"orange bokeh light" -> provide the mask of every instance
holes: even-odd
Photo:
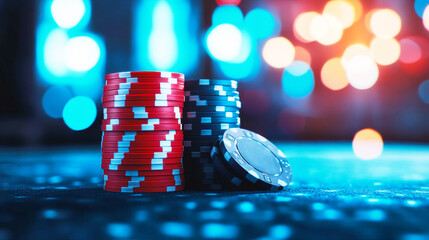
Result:
[[[314,17],[320,16],[318,13],[314,12],[306,12],[298,15],[295,20],[293,28],[295,37],[301,41],[304,42],[310,42],[315,40],[312,35],[310,31],[310,27]]]
[[[305,62],[310,66],[311,66],[312,58],[310,52],[304,48],[300,46],[296,46],[295,49],[295,60],[297,61],[301,61]]]
[[[334,91],[336,91],[340,90],[344,88],[348,85],[348,81],[347,77],[346,72],[341,62],[341,58],[332,58],[326,62],[322,68],[321,73],[321,79],[323,84],[328,88]]]
[[[399,15],[394,11],[390,9],[379,9],[381,10],[377,10],[371,15],[370,22],[370,28],[371,30],[377,37],[382,38],[392,38],[394,37],[400,32],[401,28],[401,19]]]
[[[262,55],[264,60],[271,66],[275,68],[285,68],[293,62],[295,55],[295,49],[291,42],[287,39],[283,37],[276,37],[268,40],[265,44],[262,51]]]
[[[337,43],[341,39],[343,32],[343,28],[341,23],[338,19],[331,15],[318,15],[313,18],[310,25],[310,33],[314,39],[323,45],[331,45]]]
[[[342,63],[344,67],[346,66],[348,61],[354,57],[360,55],[371,57],[371,55],[370,51],[368,47],[362,44],[353,44],[346,48],[346,49],[343,54],[342,59]]]
[[[355,155],[359,158],[363,160],[369,160],[374,159],[378,157],[382,154],[383,148],[383,140],[381,135],[374,129],[367,128],[359,131],[355,134],[352,144]]]
[[[399,59],[401,50],[400,44],[394,39],[388,39],[374,38],[371,42],[370,47],[370,51],[374,60],[379,64],[382,65],[389,65],[394,63]]]
[[[429,4],[425,9],[424,11],[422,20],[423,20],[424,27],[429,31]]]
[[[354,23],[355,19],[355,11],[354,6],[350,3],[346,1],[342,0],[332,0],[334,1],[329,1],[325,6],[323,11],[323,15],[331,15],[338,19],[340,23],[341,23],[343,28],[347,28],[349,27]]]

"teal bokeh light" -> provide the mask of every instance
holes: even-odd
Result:
[[[414,4],[414,8],[417,15],[421,18],[423,17],[423,14],[425,9],[429,4],[429,0],[415,0]]]
[[[216,27],[215,26],[226,23],[231,24],[237,27],[241,27],[241,26],[243,22],[243,14],[241,10],[238,6],[232,5],[221,5],[223,6],[218,6],[213,13],[212,18],[212,26]]]
[[[278,32],[279,27],[280,23],[273,14],[268,11],[264,9],[259,8],[255,8],[249,12],[246,16],[244,20],[244,24],[247,31],[256,39],[262,39],[267,38]]]
[[[64,121],[69,128],[75,131],[84,130],[92,125],[96,118],[97,111],[96,106],[93,100],[87,97],[79,96],[71,99],[67,102],[63,110],[63,117]]]
[[[308,64],[304,62],[300,61],[295,61],[285,69],[283,74],[282,81],[283,90],[290,96],[294,98],[304,98],[309,96],[312,92],[314,88],[314,75],[312,70]]]
[[[53,86],[48,89],[45,93],[42,100],[42,105],[44,110],[47,115],[53,118],[61,118],[62,116],[63,109],[66,103],[72,98],[72,94],[68,89],[68,88],[61,86]]]

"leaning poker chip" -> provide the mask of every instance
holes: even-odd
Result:
[[[220,96],[239,97],[239,92],[235,90],[233,91],[227,91],[209,90],[185,90],[184,92],[185,96],[191,96],[195,95],[206,96]]]
[[[183,151],[183,146],[163,147],[127,147],[129,148],[123,147],[118,147],[114,148],[106,147],[102,146],[101,150],[105,153],[115,152],[116,153],[146,153],[165,152],[179,152]]]
[[[103,115],[103,119],[140,119],[159,118],[172,118],[181,119],[183,114],[179,113],[145,113],[141,114],[137,113],[106,113],[104,114]]]
[[[207,96],[195,95],[191,95],[189,96],[185,96],[185,100],[188,101],[200,101],[204,100],[211,101],[227,101],[232,102],[237,101],[240,99],[239,96]]]
[[[150,124],[154,124],[152,125],[159,124],[181,124],[181,119],[171,119],[163,118],[159,119],[153,118],[155,119],[114,119],[102,120],[102,124],[105,125],[133,125]]]
[[[184,176],[183,174],[178,175],[152,176],[130,176],[110,175],[103,175],[103,179],[105,180],[120,181],[156,181],[175,180],[175,181],[179,180],[183,181],[184,180]]]
[[[144,106],[163,107],[183,107],[184,104],[183,101],[166,101],[162,100],[158,101],[156,100],[148,101],[150,100],[146,101],[123,101],[103,102],[103,105],[102,103],[103,108],[110,107],[127,107]]]
[[[113,152],[107,153],[109,152],[103,152],[102,154],[102,158],[115,159],[124,159],[145,158],[182,158],[183,154],[182,150],[179,152],[163,152],[143,153],[121,153]]]
[[[120,78],[129,78],[133,77],[148,78],[184,78],[185,76],[184,74],[171,72],[167,72],[147,71],[129,71],[127,72],[121,72],[113,73],[105,75],[105,80]]]
[[[142,106],[137,106],[135,107],[130,107],[114,108],[116,107],[110,108],[103,108],[103,113],[129,113],[146,114],[155,113],[159,114],[166,113],[182,113],[182,108],[178,107],[160,107],[148,106],[150,107]]]
[[[139,141],[141,140],[133,141],[104,141],[104,138],[102,141],[102,146],[107,147],[114,147],[112,148],[119,147],[165,147],[178,146],[182,146],[183,144],[183,140],[169,141],[164,140],[160,141],[144,141],[146,140]]]
[[[229,106],[186,106],[182,109],[184,109],[184,112],[190,111],[195,112],[234,112],[239,110],[240,109],[235,107]]]
[[[162,83],[121,83],[119,84],[114,84],[104,85],[103,90],[106,91],[116,90],[125,89],[169,89],[180,90],[184,90],[184,86],[180,84]]]
[[[187,91],[193,92],[193,90],[198,91],[233,91],[231,92],[236,91],[238,90],[236,88],[219,85],[198,86],[190,86],[185,83],[185,87],[184,90]],[[205,95],[203,94],[197,94],[198,95]],[[195,94],[191,94],[191,95],[195,95]],[[166,88],[165,86],[164,88]]]
[[[175,169],[182,168],[182,164],[164,164],[144,165],[117,165],[105,164],[101,164],[103,170],[150,170],[160,170]]]
[[[103,91],[103,96],[125,95],[138,95],[143,94],[147,95],[148,94],[152,94],[175,95],[180,96],[184,95],[184,91],[182,90],[168,89],[121,89],[117,90],[107,90]]]
[[[103,137],[110,137],[114,136],[116,137],[118,136],[126,138],[125,140],[131,139],[134,140],[136,136],[137,137],[152,137],[150,136],[159,137],[167,137],[166,141],[170,137],[179,136],[183,136],[183,132],[182,131],[170,130],[166,130],[164,131],[155,131],[149,132],[129,131],[125,131],[107,132],[103,132]]]
[[[241,108],[241,102],[239,101],[227,102],[229,101],[214,101],[200,100],[198,101],[187,101],[186,103],[186,107],[199,106],[227,106],[232,107]]]
[[[166,95],[116,95],[112,96],[107,96],[102,98],[102,102],[126,101],[152,101],[156,100],[171,101],[185,101],[185,100],[184,96]]]
[[[184,78],[143,78],[133,77],[131,78],[125,78],[109,79],[105,80],[105,84],[111,84],[130,83],[158,83],[162,82],[176,84],[184,84]]]
[[[193,118],[212,117],[219,117],[232,118],[236,117],[237,118],[239,117],[240,113],[239,111],[235,111],[233,112],[186,112],[186,114],[184,114],[184,118],[192,119]]]
[[[161,164],[175,164],[182,163],[182,158],[163,158],[165,159],[159,158],[160,159],[152,158],[147,158],[127,159],[113,159],[103,158],[102,161],[103,164],[120,165],[137,165],[144,164],[148,165]]]
[[[220,85],[229,86],[233,88],[237,88],[238,83],[234,80],[222,80],[204,79],[201,79],[197,80],[186,80],[186,85],[193,86],[205,86],[216,85]]]
[[[244,178],[261,187],[268,190],[280,190],[289,185],[292,179],[292,171],[285,155],[273,144],[265,138],[260,135],[245,129],[237,128],[233,128],[228,130],[224,133],[223,140],[219,143],[220,149],[227,163],[239,174]]]
[[[105,186],[114,187],[155,187],[172,186],[176,186],[183,185],[183,182],[180,180],[176,181],[174,180],[154,181],[122,181],[104,180],[104,184]]]
[[[102,125],[101,129],[103,130],[101,131],[150,131],[169,130],[182,130],[182,125],[180,124],[155,124],[157,125],[151,124],[142,124],[140,125]]]
[[[157,170],[151,171],[147,171],[139,170],[141,171],[135,170],[103,170],[103,175],[115,176],[139,177],[144,176],[146,177],[151,176],[172,176],[177,175],[185,173],[184,172],[183,168],[179,168],[177,169]]]
[[[182,186],[175,186],[155,187],[114,187],[104,186],[104,190],[109,191],[115,192],[132,193],[142,193],[161,192],[171,192],[180,191],[184,190],[184,185],[180,185]]]
[[[241,123],[241,119],[238,117],[234,118],[230,117],[231,118],[217,117],[203,117],[199,118],[184,118],[183,121],[185,123],[190,123],[195,124],[202,123],[200,124],[221,123],[234,123],[239,124]]]

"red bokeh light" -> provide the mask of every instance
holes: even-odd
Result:
[[[236,5],[240,4],[241,0],[216,0],[217,4],[220,5]]]

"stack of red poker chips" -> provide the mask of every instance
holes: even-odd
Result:
[[[166,192],[183,190],[184,184],[182,159],[183,151],[182,112],[184,101],[184,75],[179,73],[161,72],[121,72],[106,75],[102,101],[103,107],[103,119],[101,128],[103,132],[101,148],[102,152],[102,167],[104,174],[104,189],[108,191],[121,192]]]

